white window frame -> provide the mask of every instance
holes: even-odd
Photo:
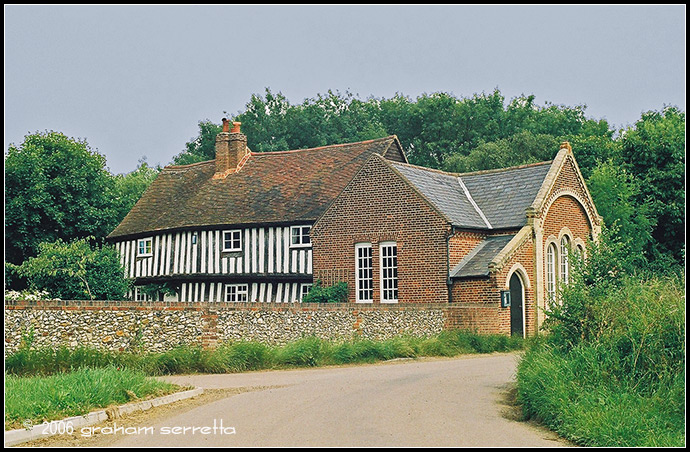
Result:
[[[134,301],[151,301],[152,299],[150,296],[142,291],[140,286],[134,286]]]
[[[224,230],[222,233],[222,252],[231,252],[242,251],[242,232],[241,228],[236,230]],[[226,234],[231,234],[230,241],[232,246],[237,241],[239,241],[239,246],[237,247],[231,246],[230,248],[226,248]],[[239,236],[235,239],[235,233]]]
[[[379,243],[380,290],[381,303],[398,303],[399,291],[398,265],[397,262],[397,242],[388,241]],[[394,250],[394,254],[385,255],[384,250]]]
[[[249,284],[226,284],[225,287],[225,298],[224,298],[226,302],[248,302],[249,298]],[[244,300],[240,298],[243,296]],[[234,298],[236,299],[229,299]]]
[[[312,245],[310,236],[311,226],[309,225],[301,225],[297,226],[290,226],[290,248],[296,248],[311,247]],[[294,242],[297,237],[297,243]],[[294,231],[298,231],[297,235]],[[304,233],[306,228],[306,234]]]
[[[137,239],[137,257],[148,257],[153,255],[153,240],[152,236],[147,238]],[[144,245],[144,252],[142,252],[142,242]]]
[[[562,284],[568,284],[569,280],[570,272],[569,273],[570,268],[568,254],[571,242],[570,238],[565,234],[560,241],[560,249],[559,272],[560,280]]]
[[[558,256],[557,247],[554,242],[547,243],[546,258],[546,281],[547,297],[551,302],[555,302],[556,298],[557,284],[557,268]]]
[[[304,297],[308,294],[311,289],[313,285],[312,283],[304,283],[300,285],[300,300],[304,299]],[[306,293],[305,291],[306,288]]]
[[[373,248],[371,243],[355,243],[355,297],[357,303],[373,303]],[[367,259],[367,257],[360,257],[360,250],[366,250],[367,248],[369,252],[368,260],[369,267],[361,267],[362,259]],[[360,275],[363,271],[367,271],[369,275],[369,278],[364,278]],[[369,292],[370,296],[369,298],[363,298],[362,293]],[[368,280],[368,287],[362,288],[361,284]]]

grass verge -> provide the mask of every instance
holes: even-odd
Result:
[[[176,385],[160,381],[149,377],[142,372],[128,369],[120,369],[111,366],[100,368],[84,368],[71,372],[45,376],[21,377],[6,374],[5,383],[5,429],[22,428],[24,422],[28,421],[35,425],[50,421],[72,416],[82,415],[94,410],[114,404],[121,404],[154,396],[160,396],[175,392],[181,388]]]
[[[504,352],[523,348],[523,339],[499,335],[480,335],[460,330],[449,330],[430,337],[401,336],[385,340],[362,339],[336,342],[314,337],[306,337],[281,346],[272,346],[257,342],[245,341],[224,344],[215,349],[204,349],[194,346],[181,346],[165,352],[140,354],[128,352],[111,352],[93,349],[81,348],[71,350],[66,348],[50,349],[22,349],[7,357],[5,364],[6,372],[13,375],[48,375],[85,367],[97,368],[111,366],[141,371],[148,375],[161,375],[195,373],[228,373],[254,370],[364,363],[371,363],[388,359],[430,356],[453,356],[472,353]]]

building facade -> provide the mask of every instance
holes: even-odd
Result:
[[[461,325],[481,332],[526,335],[536,334],[549,300],[556,300],[558,285],[568,282],[570,250],[584,254],[586,242],[599,234],[601,222],[568,143],[563,143],[553,161],[475,173],[455,174],[409,165],[397,137],[292,151],[252,153],[237,122],[232,129],[224,119],[224,131],[217,136],[215,160],[189,165],[165,167],[120,225],[107,237],[117,248],[129,277],[135,280],[132,300],[149,300],[151,286],[172,289],[153,297],[163,300],[191,302],[299,302],[316,280],[325,285],[347,282],[350,303],[371,304],[419,303],[453,303],[464,308]]]

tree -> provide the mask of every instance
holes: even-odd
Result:
[[[116,222],[121,222],[127,214],[140,198],[159,173],[161,168],[149,166],[145,159],[142,159],[135,170],[126,174],[119,174],[114,177],[114,182],[113,193],[111,197],[114,208],[116,212]]]
[[[587,185],[599,213],[602,217],[606,225],[610,226],[617,236],[617,240],[628,245],[629,251],[641,257],[651,241],[652,222],[648,217],[647,206],[635,204],[640,191],[640,186],[635,177],[613,161],[606,161],[597,165],[587,181]]]
[[[113,178],[105,167],[105,157],[90,148],[85,140],[75,140],[60,133],[54,131],[27,135],[19,148],[11,144],[5,157],[5,239],[6,261],[17,264],[38,253],[38,243],[60,239],[68,240],[90,236],[104,237],[117,225],[116,214],[110,198],[114,184]]]
[[[649,251],[651,256],[660,255],[671,256],[678,264],[684,261],[685,243],[685,114],[676,108],[668,106],[660,112],[652,111],[644,113],[639,121],[621,136],[621,155],[624,167],[640,181],[640,190],[636,198],[637,204],[648,206],[650,219],[654,222],[652,247]]]
[[[199,121],[199,136],[186,143],[185,150],[173,158],[173,164],[178,165],[183,165],[216,159],[215,158],[215,143],[216,135],[222,131],[222,126],[214,123],[207,119],[204,121]]]
[[[51,297],[69,300],[123,300],[130,287],[130,281],[125,278],[125,271],[120,262],[120,255],[113,246],[91,247],[86,239],[78,239],[68,243],[59,239],[50,243],[46,242],[39,244],[38,256],[27,259],[18,269],[19,273],[28,280],[31,288],[37,290],[46,290]]]

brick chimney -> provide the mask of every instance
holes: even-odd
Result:
[[[247,137],[240,132],[240,122],[233,122],[233,126],[231,131],[229,121],[223,117],[223,128],[216,138],[216,170],[214,178],[222,178],[237,170],[248,152],[247,145]]]

